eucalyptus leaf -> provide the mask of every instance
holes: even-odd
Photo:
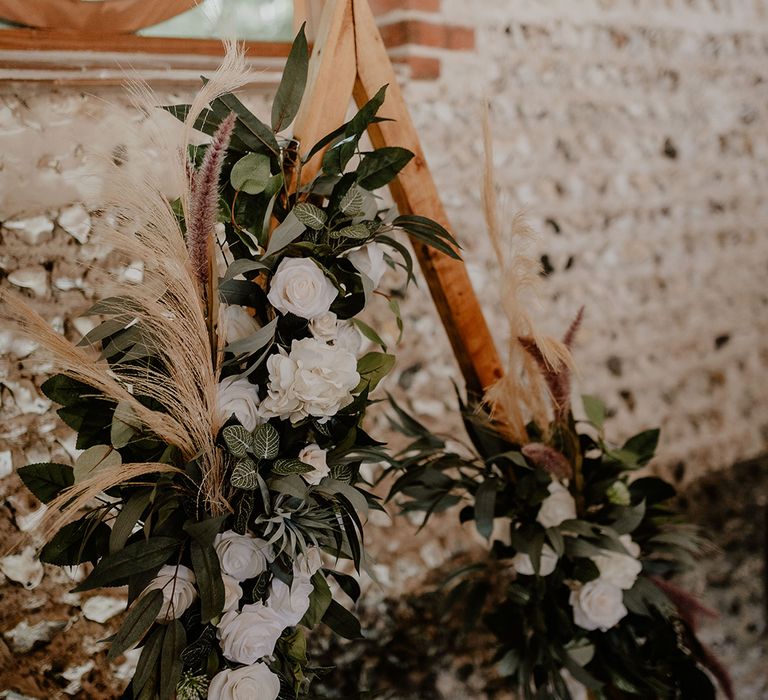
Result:
[[[159,694],[160,700],[171,700],[175,695],[177,685],[182,672],[183,664],[181,654],[186,646],[186,631],[180,620],[174,619],[167,626],[163,641],[160,658],[160,690]]]
[[[149,504],[151,495],[151,490],[147,489],[138,492],[132,495],[123,505],[120,509],[113,524],[109,540],[109,550],[110,554],[120,551],[124,547],[134,528]]]
[[[200,595],[201,607],[201,622],[207,623],[220,615],[224,606],[225,598],[225,591],[218,556],[212,542],[207,544],[194,538],[190,545],[190,553],[192,565]]]
[[[486,539],[490,539],[493,530],[495,511],[496,496],[499,489],[499,485],[497,481],[489,478],[482,482],[478,488],[475,497],[475,517],[477,529],[480,535]]]
[[[135,670],[132,682],[135,691],[140,691],[148,682],[156,668],[162,646],[165,630],[165,626],[157,626],[150,634],[142,648],[141,654]]]
[[[224,350],[237,356],[245,354],[250,354],[254,353],[270,344],[273,341],[277,325],[278,318],[275,318],[264,326],[254,333],[225,346]],[[254,393],[256,388],[254,385]]]
[[[272,131],[278,132],[288,126],[294,119],[299,109],[307,81],[309,58],[309,54],[304,23],[294,41],[285,65],[272,107],[271,118]]]
[[[303,234],[306,229],[306,227],[298,218],[292,209],[280,224],[271,234],[265,255],[270,256],[280,251]]]
[[[262,270],[269,269],[267,265],[262,262],[250,260],[246,258],[241,258],[234,261],[228,266],[222,281],[227,281],[232,279],[239,275],[256,270]]]
[[[249,153],[236,162],[230,173],[230,183],[234,189],[252,195],[260,194],[266,189],[271,177],[271,164],[269,156],[258,153]]]
[[[387,346],[380,336],[371,326],[356,318],[351,318],[351,323],[368,339],[374,343],[382,347],[383,351],[386,352]]]

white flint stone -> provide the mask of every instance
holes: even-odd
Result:
[[[50,400],[39,396],[30,382],[20,383],[7,382],[3,382],[11,391],[13,395],[14,401],[20,412],[24,414],[30,414],[41,415],[47,412],[51,404]]]
[[[59,675],[68,682],[67,686],[63,689],[64,694],[74,695],[82,690],[82,685],[81,680],[83,675],[93,669],[95,665],[94,661],[90,660],[81,665],[69,667]]]
[[[0,452],[0,479],[4,478],[10,475],[13,471],[13,462],[12,455],[11,451],[8,450]]]
[[[72,324],[76,331],[83,336],[84,336],[99,324],[99,322],[90,317],[78,317],[72,320]]]
[[[65,627],[67,623],[63,621],[41,621],[31,626],[25,619],[10,630],[3,633],[3,637],[9,642],[11,648],[14,652],[23,654],[29,652],[37,644],[43,642],[49,642],[55,633]]]
[[[0,355],[10,355],[16,358],[21,359],[26,357],[32,353],[38,346],[35,342],[22,337],[7,329],[0,331]]]
[[[127,602],[125,598],[117,598],[110,596],[103,596],[97,595],[86,600],[82,605],[82,611],[85,618],[100,623],[104,623],[116,615],[122,612],[126,609]]]
[[[58,277],[53,280],[53,286],[62,291],[70,291],[74,289],[81,289],[83,285],[83,279],[79,278],[75,279],[66,277]]]
[[[134,261],[125,268],[122,275],[124,280],[132,283],[139,284],[143,281],[144,275],[144,263],[141,261]]]
[[[36,529],[45,513],[47,511],[47,507],[45,504],[41,504],[37,509],[31,512],[23,514],[16,514],[15,519],[17,526],[21,532],[30,532]]]
[[[3,227],[14,232],[25,242],[31,245],[36,245],[50,238],[54,228],[53,220],[41,215],[28,218],[9,221],[4,222]]]
[[[4,700],[40,700],[29,696],[23,695],[12,690],[7,690],[3,691],[0,691],[0,697]]]
[[[42,581],[44,573],[42,565],[35,555],[35,551],[33,547],[27,545],[20,554],[6,556],[0,559],[0,570],[5,576],[11,580],[21,584],[29,590],[36,588]]]
[[[86,209],[80,204],[75,204],[61,210],[58,218],[58,222],[60,226],[80,243],[83,244],[87,242],[91,228],[91,219]]]
[[[37,610],[42,607],[48,602],[49,598],[46,594],[42,594],[36,595],[29,598],[26,598],[22,606],[24,610],[31,611]]]
[[[133,678],[142,650],[141,648],[128,650],[123,654],[125,661],[118,665],[112,665],[113,670],[112,675],[117,679],[123,681],[128,681]]]
[[[36,296],[41,296],[46,293],[48,285],[47,278],[48,276],[46,270],[40,266],[22,268],[14,271],[8,275],[8,281],[18,287],[32,290]]]

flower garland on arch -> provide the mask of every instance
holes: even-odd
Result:
[[[88,565],[75,591],[127,585],[129,608],[121,626],[110,640],[110,660],[138,645],[142,652],[125,698],[260,700],[304,697],[321,669],[314,666],[304,633],[322,622],[347,639],[361,636],[354,614],[335,599],[331,587],[353,604],[361,593],[356,579],[336,569],[338,559],[352,560],[358,571],[364,562],[363,524],[370,508],[382,508],[359,475],[365,449],[382,447],[361,425],[372,393],[396,362],[378,333],[357,317],[376,295],[385,270],[400,266],[411,282],[414,265],[409,251],[393,234],[400,229],[455,258],[457,242],[436,222],[417,216],[393,216],[381,210],[374,191],[390,182],[414,155],[395,147],[361,151],[360,140],[385,100],[384,87],[350,120],[318,142],[302,160],[295,142],[282,134],[297,113],[307,79],[308,50],[303,28],[293,44],[267,127],[232,94],[247,79],[242,56],[233,50],[191,103],[164,108],[183,123],[183,148],[167,149],[169,159],[179,154],[180,197],[169,205],[150,173],[140,180],[117,164],[105,186],[103,241],[145,265],[145,281],[109,280],[113,292],[88,310],[100,320],[76,347],[60,336],[18,296],[3,294],[0,316],[51,354],[58,373],[43,384],[44,394],[60,405],[59,416],[76,431],[79,456],[74,465],[50,463],[26,465],[18,471],[29,490],[48,506],[40,529],[47,542],[40,552],[41,561],[62,566]],[[312,157],[322,157],[322,170],[303,186],[300,166]],[[206,145],[186,147],[197,130],[211,136]],[[152,99],[138,88],[136,96],[145,112]],[[380,349],[361,353],[363,336]],[[401,327],[397,301],[388,301]]]

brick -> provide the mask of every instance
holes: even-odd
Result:
[[[381,15],[398,10],[416,10],[430,12],[439,12],[442,0],[370,0],[370,6],[375,15]]]
[[[421,56],[400,56],[391,58],[394,63],[407,65],[410,71],[410,78],[414,80],[433,80],[439,78],[441,71],[441,62],[438,58]]]
[[[380,28],[383,39],[386,45],[390,47],[400,46],[408,44],[455,50],[469,50],[475,47],[474,31],[471,27],[441,24],[419,20],[404,20],[382,25]]]

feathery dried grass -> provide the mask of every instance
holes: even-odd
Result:
[[[535,359],[526,349],[521,339],[526,337],[536,347],[547,366],[554,372],[572,365],[571,353],[565,344],[540,332],[528,310],[537,297],[541,286],[540,263],[526,252],[535,234],[520,213],[512,217],[508,234],[502,230],[499,203],[496,195],[491,134],[489,115],[486,107],[483,122],[485,165],[483,175],[482,198],[487,230],[497,258],[500,262],[502,280],[500,294],[501,307],[509,325],[510,335],[508,345],[507,369],[504,377],[488,389],[485,395],[485,402],[490,408],[492,416],[509,439],[524,445],[528,440],[526,424],[531,419],[543,428],[550,423],[546,380]]]
[[[145,427],[170,445],[178,447],[185,459],[198,459],[203,476],[201,498],[213,514],[225,512],[229,507],[225,498],[224,461],[214,442],[221,426],[217,402],[218,371],[206,311],[181,228],[153,173],[123,168],[107,159],[107,172],[104,178],[101,208],[109,214],[101,218],[94,230],[94,238],[130,259],[144,262],[144,281],[138,285],[118,276],[103,275],[105,296],[125,299],[106,302],[110,312],[129,315],[141,330],[141,340],[156,361],[150,366],[110,365],[86,349],[75,346],[53,330],[20,296],[0,291],[0,321],[7,322],[51,356],[58,371],[91,386],[116,403],[126,403]],[[189,217],[193,174],[187,166],[186,145],[190,140],[196,119],[213,99],[244,84],[248,76],[242,52],[229,43],[223,64],[195,97],[179,140],[171,143],[157,131],[152,143],[160,158],[173,164],[173,174],[178,180],[185,213]],[[165,465],[125,464],[118,473],[99,476],[111,485],[149,471],[173,469]],[[131,88],[134,105],[148,115],[158,105],[148,86],[136,83]],[[58,499],[49,505],[50,521],[57,529],[73,518],[73,508]],[[153,411],[137,400],[136,396],[151,398],[164,406],[165,412]],[[81,506],[97,491],[98,481],[72,503]]]

